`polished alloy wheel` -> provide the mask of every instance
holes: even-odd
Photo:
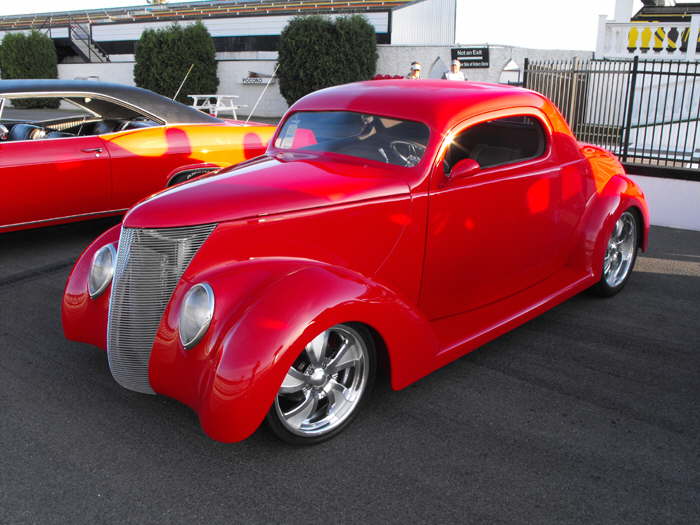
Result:
[[[606,284],[611,288],[615,288],[619,286],[624,282],[631,270],[634,260],[637,247],[637,232],[636,221],[631,212],[625,211],[617,221],[608,243],[604,259],[603,270],[603,278]]]
[[[283,427],[296,436],[311,437],[326,435],[346,422],[355,411],[365,391],[371,371],[369,351],[366,341],[356,329],[348,325],[341,324],[324,331],[310,342],[289,370],[284,379],[275,401],[274,410]]]

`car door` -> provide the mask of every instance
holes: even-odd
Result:
[[[484,115],[466,122],[448,137],[435,167],[431,184],[426,252],[421,298],[422,309],[430,319],[438,319],[475,309],[502,299],[535,284],[553,274],[562,261],[566,236],[571,233],[572,226],[569,221],[562,221],[560,165],[552,150],[551,126],[544,115],[534,108],[520,108]],[[474,158],[482,167],[475,174],[457,179],[449,178],[449,170],[461,158]]]
[[[0,226],[46,221],[53,219],[90,214],[108,210],[110,168],[108,155],[100,138],[95,136],[75,137],[9,141],[0,143],[0,179],[2,186],[0,193]]]
[[[110,154],[114,177],[112,183],[112,205],[116,207],[128,208],[143,198],[166,187],[168,174],[179,167],[198,163],[196,147],[188,132],[191,126],[181,125],[179,126],[150,126],[121,133],[105,135],[104,139]],[[219,138],[212,137],[212,145],[218,140],[224,141]]]

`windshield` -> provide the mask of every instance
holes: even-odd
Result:
[[[427,126],[419,122],[400,120],[374,115],[343,111],[330,111],[328,112],[299,112],[292,115],[284,124],[275,142],[275,148],[339,153],[355,157],[401,166],[412,167],[418,164],[424,155],[429,136],[429,130]]]

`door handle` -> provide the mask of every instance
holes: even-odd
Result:
[[[97,153],[102,153],[104,148],[98,147],[95,148],[86,148],[82,149],[83,152],[90,153],[92,152]]]

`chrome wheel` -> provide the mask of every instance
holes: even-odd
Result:
[[[296,436],[305,437],[325,436],[338,428],[351,417],[359,405],[367,386],[372,370],[367,342],[356,329],[348,325],[341,324],[324,331],[310,342],[286,374],[274,403],[275,414],[284,429]]]
[[[630,273],[634,260],[637,248],[637,227],[635,218],[630,211],[625,211],[617,221],[608,243],[604,259],[603,268],[603,278],[606,284],[611,288],[616,288],[624,282]]]

